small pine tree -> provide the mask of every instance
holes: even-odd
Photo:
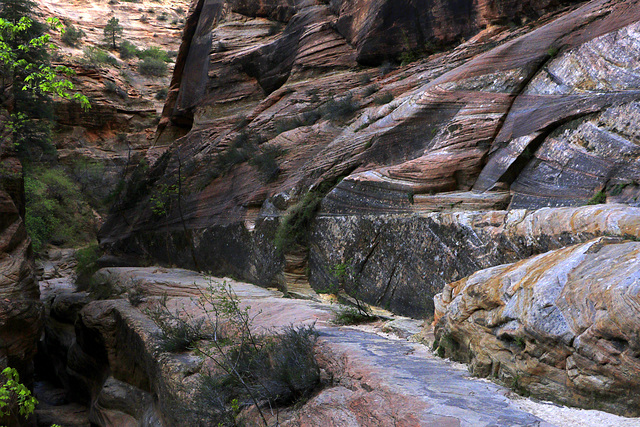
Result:
[[[112,17],[107,23],[104,29],[104,36],[105,42],[109,44],[113,50],[117,50],[117,42],[121,37],[123,33],[123,28],[120,26],[118,18]]]

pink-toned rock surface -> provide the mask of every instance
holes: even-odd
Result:
[[[567,404],[598,408],[630,416],[639,416],[638,376],[640,347],[637,311],[640,306],[640,244],[611,238],[599,238],[589,242],[546,253],[512,264],[503,265],[480,271],[463,280],[446,285],[442,293],[435,297],[435,323],[436,343],[444,355],[470,363],[470,370],[475,375],[496,377],[519,390],[547,400],[559,401]]]
[[[290,325],[315,324],[320,336],[315,351],[323,378],[322,385],[310,400],[299,407],[278,408],[279,423],[286,426],[327,424],[332,426],[419,425],[549,425],[536,417],[521,410],[505,395],[507,390],[494,384],[469,379],[465,369],[453,366],[431,354],[423,345],[402,340],[385,338],[376,334],[332,325],[332,307],[315,302],[283,298],[281,293],[224,278],[231,285],[244,306],[250,306],[254,332],[273,331]],[[168,305],[172,310],[178,308],[198,318],[199,314],[196,304],[185,295],[188,289],[195,298],[210,283],[220,283],[223,279],[205,277],[189,271],[157,268],[110,268],[99,271],[98,279],[107,281],[117,289],[112,299],[88,303],[80,310],[76,325],[76,336],[71,342],[65,364],[77,390],[85,390],[85,397],[90,406],[90,421],[98,425],[136,425],[144,420],[159,425],[197,425],[197,412],[192,409],[203,363],[201,358],[190,352],[168,353],[159,351],[159,330],[144,312],[164,293],[168,294]],[[143,292],[144,302],[135,308],[123,297],[137,288]],[[249,425],[258,425],[259,421],[249,409],[242,415]],[[74,294],[60,295],[55,299],[66,300]]]
[[[101,232],[101,243],[115,254],[150,258],[165,263],[238,276],[264,286],[286,286],[287,280],[301,280],[308,252],[322,252],[308,268],[311,282],[322,286],[332,265],[325,262],[345,263],[332,248],[352,247],[350,258],[365,259],[369,249],[331,232],[312,234],[309,220],[298,231],[303,248],[287,243],[288,259],[273,243],[283,218],[307,203],[312,217],[316,201],[322,199],[321,215],[341,222],[363,217],[362,233],[368,236],[364,217],[419,213],[583,205],[591,200],[637,204],[638,147],[634,136],[637,92],[634,59],[639,46],[635,35],[640,8],[638,1],[593,1],[557,8],[546,2],[480,2],[468,11],[440,1],[422,10],[417,2],[404,2],[395,9],[384,1],[279,3],[197,2],[189,16],[157,139],[175,145],[147,171],[142,167],[128,185]],[[394,37],[404,32],[413,40],[424,14],[464,29],[469,40],[410,64],[367,68],[360,58],[365,46],[397,46]],[[392,264],[377,276],[403,284],[402,299],[374,294],[368,301],[387,300],[403,313],[431,312],[425,304],[444,283],[474,272],[476,267],[433,281],[419,291],[430,289],[424,298],[409,298],[415,282],[425,281],[420,275],[396,276]],[[403,243],[416,235],[401,235],[390,241],[387,250],[403,252]],[[467,246],[466,239],[446,246],[454,254],[456,245]],[[425,29],[422,42],[434,36]],[[521,25],[498,25],[505,20]],[[614,56],[621,61],[608,66]],[[504,252],[520,252],[504,246]],[[491,258],[482,252],[474,257]]]

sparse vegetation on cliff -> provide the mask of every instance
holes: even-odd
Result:
[[[167,306],[167,301],[164,297],[156,307],[148,312],[162,331],[161,342],[161,351],[182,351],[190,348],[211,362],[210,368],[204,368],[197,396],[195,409],[202,421],[210,425],[237,425],[239,413],[252,406],[258,413],[263,425],[269,425],[267,417],[277,415],[278,405],[289,405],[307,397],[319,385],[320,373],[313,351],[317,335],[313,326],[288,327],[279,333],[257,334],[253,326],[254,315],[250,314],[250,307],[243,306],[230,284],[223,283],[218,285],[211,284],[198,300],[199,307],[205,313],[205,317],[195,319],[185,311],[177,310],[173,313]]]
[[[67,24],[61,37],[62,42],[69,46],[75,47],[80,44],[81,39],[85,36],[85,33],[71,24]]]
[[[114,50],[116,50],[118,45],[117,44],[118,40],[122,37],[123,29],[119,22],[119,19],[115,17],[112,17],[105,26],[103,31],[104,35],[104,39],[107,44]]]
[[[143,75],[157,77],[161,77],[166,75],[168,70],[167,66],[164,60],[150,57],[146,57],[138,63],[138,71]]]
[[[81,244],[89,241],[95,237],[95,231],[94,220],[91,209],[83,198],[76,183],[72,181],[62,169],[49,166],[36,164],[26,167],[25,178],[25,193],[27,205],[25,223],[36,252],[42,251],[51,242],[61,246],[71,246]]]

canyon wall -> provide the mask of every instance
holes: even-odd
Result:
[[[528,210],[615,203],[637,206],[640,193],[638,126],[640,80],[637,76],[639,3],[635,1],[566,3],[548,2],[439,3],[367,1],[351,2],[226,2],[209,0],[193,3],[157,138],[168,141],[187,131],[149,170],[137,170],[101,231],[101,243],[114,253],[204,270],[283,288],[292,280],[308,280],[318,290],[330,288],[334,266],[348,263],[359,276],[349,292],[399,313],[425,318],[433,313],[432,297],[445,285],[478,270],[580,242],[612,231],[564,226],[577,211],[543,211],[539,214]],[[526,230],[511,235],[510,218],[555,217],[535,240]]]

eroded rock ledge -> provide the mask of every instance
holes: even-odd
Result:
[[[245,306],[250,305],[252,314],[259,314],[253,323],[254,331],[280,329],[288,325],[315,324],[320,335],[315,351],[322,373],[323,387],[303,405],[295,408],[280,408],[278,416],[281,426],[372,426],[393,424],[418,425],[444,424],[484,426],[499,425],[548,425],[537,417],[521,410],[505,396],[507,390],[496,385],[467,378],[466,370],[453,366],[434,356],[422,345],[404,340],[390,339],[371,333],[332,325],[329,321],[332,317],[331,307],[314,302],[282,298],[281,293],[227,279]],[[84,298],[83,293],[57,292],[51,306],[57,320],[49,325],[50,345],[64,344],[69,350],[58,354],[73,388],[90,406],[90,421],[101,426],[167,425],[200,425],[192,408],[204,361],[191,352],[167,353],[159,351],[158,329],[143,310],[152,302],[167,293],[170,308],[182,307],[196,317],[199,311],[190,296],[198,297],[203,288],[222,279],[209,279],[190,271],[155,268],[108,268],[98,272],[98,280],[111,285],[120,296],[110,300],[76,303]],[[125,297],[136,289],[144,294],[144,301],[136,308]],[[77,315],[74,334],[69,329],[68,319]],[[249,425],[257,425],[254,414],[244,413]]]
[[[629,416],[640,416],[639,376],[640,364],[640,337],[637,313],[640,306],[640,242],[603,237],[585,243],[553,251],[511,264],[503,265],[480,271],[462,280],[446,285],[442,293],[436,296],[435,326],[436,340],[442,354],[471,364],[470,369],[475,375],[496,377],[518,390],[540,398],[584,407],[597,408]]]
[[[317,219],[312,233],[310,255],[311,285],[321,291],[336,281],[330,267],[346,262],[354,267],[357,279],[347,291],[372,304],[388,308],[397,313],[421,318],[433,313],[432,296],[440,292],[446,284],[457,281],[479,270],[524,259],[531,256],[585,241],[600,236],[617,236],[621,238],[640,238],[640,209],[622,205],[598,205],[573,208],[545,208],[532,211],[522,210],[479,212],[450,212],[385,215],[332,215],[322,210]]]

